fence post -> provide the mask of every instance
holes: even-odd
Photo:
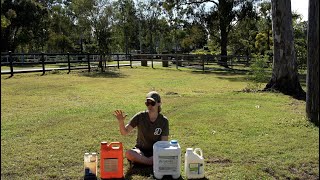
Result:
[[[153,61],[153,54],[151,54],[151,59],[152,67],[154,70]]]
[[[99,57],[99,65],[101,68],[101,72],[104,72],[103,65],[102,56],[100,52]]]
[[[42,75],[46,74],[45,73],[45,63],[44,54],[45,53],[41,52],[41,56],[42,68],[42,73],[43,71]]]
[[[175,57],[176,63],[176,69],[178,69],[178,57],[176,53]]]
[[[68,64],[68,74],[69,74],[71,70],[70,65],[70,56],[69,52],[67,52],[67,56]]]
[[[205,70],[205,60],[202,56],[202,69],[204,73]]]
[[[161,56],[162,62],[162,67],[168,67],[169,66],[168,57],[167,55],[163,55]]]
[[[107,62],[108,54],[106,55],[104,55],[104,63],[105,61],[104,66],[105,71],[107,67]]]
[[[9,51],[9,56],[10,68],[11,76],[10,77],[14,76],[13,75],[13,62],[12,53],[13,52]]]
[[[148,56],[146,55],[141,54],[140,53],[139,58],[141,60],[140,63],[141,61],[141,66],[148,66],[148,60],[145,60],[148,59]],[[143,58],[147,58],[145,59]]]
[[[119,54],[117,54],[117,64],[118,70],[120,68],[119,59]]]
[[[88,67],[88,71],[89,73],[91,69],[90,64],[90,55],[91,54],[87,53],[87,57]]]
[[[133,68],[132,65],[132,55],[130,53],[129,57],[130,63],[130,67]]]

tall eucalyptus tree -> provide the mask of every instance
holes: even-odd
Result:
[[[161,45],[160,45],[162,34],[162,30],[165,24],[162,18],[162,5],[161,1],[157,0],[151,0],[149,1],[139,1],[137,5],[137,14],[139,18],[139,27],[140,25],[139,39],[141,44],[140,49],[144,51],[144,52],[155,53],[160,49]]]
[[[1,51],[16,51],[18,47],[20,50],[33,51],[37,50],[34,44],[30,43],[38,35],[43,33],[43,29],[47,29],[46,24],[43,23],[48,16],[48,12],[46,8],[41,4],[33,0],[26,1],[24,0],[17,0],[15,1],[1,1]]]
[[[112,5],[113,9],[112,35],[113,43],[113,51],[120,51],[129,53],[131,50],[139,48],[139,35],[138,37],[139,26],[136,9],[135,8],[135,4],[133,0],[117,0],[119,1],[114,1]]]
[[[112,20],[111,15],[112,11],[111,10],[111,1],[99,0],[73,0],[71,7],[74,14],[74,23],[76,24],[81,44],[84,38],[87,44],[88,51],[93,52],[98,52],[104,54],[109,51],[108,49],[110,46],[110,41],[108,41],[111,35],[110,25]]]
[[[270,0],[266,0],[259,4],[260,22],[259,26],[261,31],[265,33],[267,37],[267,41],[266,46],[267,44],[267,50],[270,50],[271,43],[270,39],[272,31],[272,27],[271,12],[271,4]]]
[[[273,54],[273,63],[272,76],[264,89],[265,90],[274,90],[279,91],[285,94],[290,95],[298,99],[306,99],[306,94],[300,85],[295,53],[292,22],[291,4],[291,0],[272,0],[272,21],[274,45]]]
[[[177,4],[180,6],[199,5],[210,2],[214,4],[212,8],[207,17],[208,27],[210,27],[210,35],[217,38],[215,39],[219,42],[221,54],[223,57],[220,62],[220,66],[228,67],[227,62],[227,58],[224,57],[228,54],[227,53],[228,37],[229,33],[236,23],[236,22],[247,16],[246,12],[251,12],[250,8],[253,7],[249,5],[255,1],[253,0],[244,1],[242,0],[215,0],[217,1],[211,0],[165,0],[168,4]],[[219,29],[215,29],[216,26]],[[170,6],[174,7],[173,5]]]
[[[307,88],[306,109],[308,119],[316,125],[319,126],[319,0],[309,0],[309,6],[308,23],[309,21],[308,30],[308,60],[307,83]]]

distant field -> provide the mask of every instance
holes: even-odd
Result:
[[[162,95],[163,107],[163,114],[169,118],[170,132],[169,138],[178,140],[182,149],[181,179],[186,179],[184,171],[184,154],[187,147],[202,148],[205,159],[205,179],[319,179],[319,129],[305,120],[305,102],[296,100],[284,95],[276,93],[247,93],[240,91],[247,86],[246,71],[232,71],[217,67],[212,68],[206,71],[183,68],[176,69],[174,65],[166,69],[156,65],[155,69],[148,67],[134,67],[110,68],[106,73],[80,71],[47,73],[42,77],[41,73],[17,74],[10,78],[6,75],[1,75],[1,178],[9,180],[16,179],[83,179],[83,156],[85,152],[100,152],[100,141],[119,141],[123,143],[125,150],[132,148],[135,144],[136,130],[130,136],[121,136],[118,129],[118,122],[112,114],[115,109],[123,109],[128,115],[126,122],[136,113],[145,109],[144,101],[146,93],[151,90],[156,90]],[[150,169],[140,169],[139,173],[129,173],[129,163],[124,159],[124,171],[126,179],[153,179]]]

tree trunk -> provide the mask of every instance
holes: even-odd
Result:
[[[272,76],[270,80],[264,89],[265,90],[274,90],[279,91],[287,95],[292,96],[297,99],[304,100],[306,99],[306,94],[300,85],[298,72],[295,51],[294,47],[293,30],[292,23],[291,4],[291,0],[272,0],[272,24],[273,28],[274,48],[273,65]]]
[[[229,13],[228,11],[230,7],[230,3],[231,3],[233,8],[233,4],[232,2],[228,2],[225,0],[219,0],[219,5],[218,10],[220,15],[219,20],[219,25],[221,40],[220,38],[221,56],[220,62],[218,62],[218,64],[224,67],[228,68],[228,67],[227,60],[228,62],[227,56],[227,52],[228,34],[227,27],[231,22],[228,18]],[[232,10],[231,8],[230,10]]]
[[[219,63],[219,65],[223,66],[227,68],[228,68],[227,59],[228,61],[227,56],[227,45],[228,35],[227,30],[225,26],[226,25],[220,25],[221,37],[220,45],[221,47],[221,59]],[[221,23],[223,23],[222,21]]]
[[[306,108],[307,118],[316,125],[319,126],[319,0],[309,0],[309,4],[308,25],[308,45],[307,76],[307,87]]]

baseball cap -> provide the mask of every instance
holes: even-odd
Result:
[[[148,93],[146,97],[146,99],[153,100],[151,101],[157,102],[159,102],[157,103],[161,102],[161,99],[159,93],[155,91],[152,91]]]

